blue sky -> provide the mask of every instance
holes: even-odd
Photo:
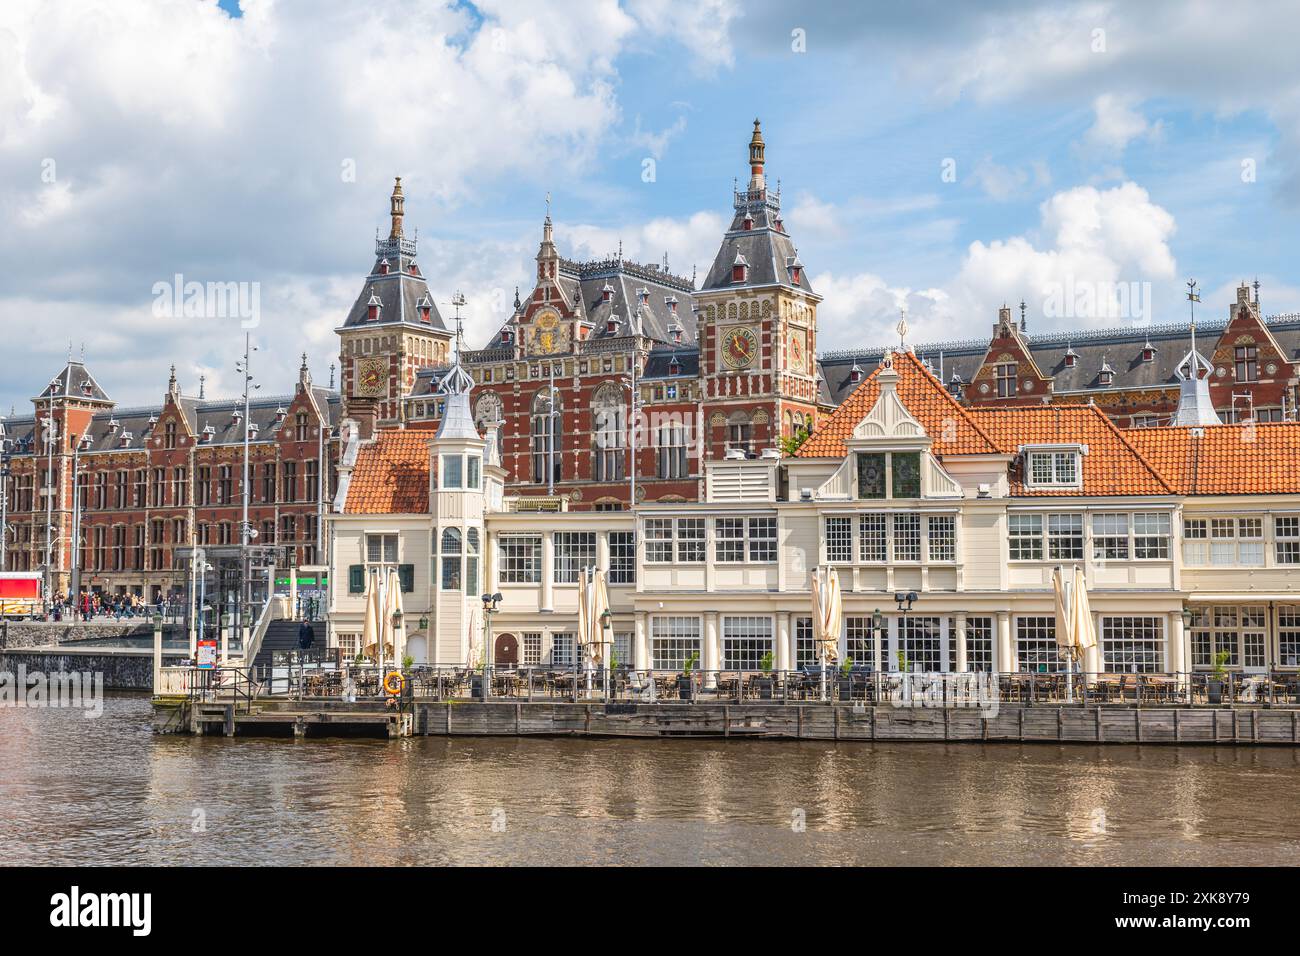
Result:
[[[732,178],[743,176],[751,120],[762,118],[771,179],[781,179],[786,221],[819,293],[822,350],[888,340],[903,308],[917,342],[987,336],[1001,302],[1027,301],[1031,331],[1184,319],[1183,282],[1200,280],[1206,315],[1223,316],[1237,280],[1259,278],[1266,313],[1300,309],[1300,286],[1291,263],[1300,201],[1300,77],[1289,42],[1295,22],[1287,3],[1166,3],[845,4],[723,0],[381,2],[359,9],[344,0],[131,0],[16,0],[0,9],[0,262],[0,319],[8,334],[11,370],[0,384],[0,408],[25,410],[74,343],[109,393],[125,405],[158,401],[172,360],[188,392],[205,376],[209,395],[230,393],[243,330],[234,318],[157,316],[153,288],[173,278],[257,284],[259,360],[267,390],[286,390],[304,350],[319,381],[336,352],[333,330],[358,292],[394,174],[406,182],[408,227],[420,227],[421,261],[442,303],[460,288],[469,298],[470,339],[482,339],[503,317],[516,285],[528,287],[548,191],[562,253],[583,259],[617,248],[684,273],[707,270],[728,217]],[[1085,286],[1106,292],[1118,281],[1144,290],[1131,314],[1050,314],[1052,289]]]

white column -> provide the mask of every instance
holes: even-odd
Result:
[[[994,664],[995,670],[1001,672],[1010,672],[1016,670],[1016,664],[1013,652],[1013,645],[1011,637],[1011,631],[1010,612],[1002,611],[997,614],[997,639]]]
[[[955,648],[956,671],[960,673],[968,670],[967,633],[967,615],[958,613],[955,618],[955,634],[950,634],[950,640],[956,641]]]
[[[792,625],[792,616],[790,612],[780,612],[777,616],[777,629],[775,655],[775,668],[779,671],[786,671],[791,669],[791,661],[795,659],[793,652],[794,629]]]
[[[647,631],[648,625],[646,612],[637,611],[635,615],[634,660],[634,667],[638,670],[646,670],[650,667],[649,644]]]
[[[1182,672],[1187,670],[1184,644],[1185,636],[1184,621],[1180,612],[1172,612],[1166,615],[1166,646],[1165,669],[1174,672]]]
[[[719,617],[718,612],[707,612],[704,617],[704,629],[701,665],[705,671],[715,671],[720,669],[720,650]]]
[[[553,597],[554,563],[554,541],[552,533],[542,533],[542,565],[541,570],[542,578],[539,599],[539,611],[549,612],[554,610]]]

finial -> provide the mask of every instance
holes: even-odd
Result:
[[[404,198],[401,183],[401,177],[395,177],[395,184],[390,200],[390,211],[391,219],[390,240],[403,238]]]
[[[896,327],[900,340],[900,349],[905,349],[905,340],[909,330],[908,324],[906,320],[906,307],[900,310],[900,320]]]
[[[519,287],[516,285],[515,289],[514,304],[515,311],[519,311],[521,308],[521,303],[519,291]]]
[[[1021,315],[1020,326],[1020,331],[1024,333],[1027,329],[1026,314],[1026,303],[1023,298],[1022,299],[1019,305]]]
[[[301,353],[301,360],[300,371],[304,371],[307,370],[307,354],[305,351]]]
[[[335,365],[332,361],[329,365],[329,388],[332,390],[335,386]]]
[[[546,221],[550,223],[550,217],[551,195],[548,190],[545,195],[546,215]]]
[[[201,374],[199,378],[199,399],[205,399],[205,375]]]

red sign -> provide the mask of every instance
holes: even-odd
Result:
[[[217,656],[217,641],[206,639],[197,642],[197,665],[199,669],[214,669],[216,664]]]

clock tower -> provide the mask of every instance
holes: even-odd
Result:
[[[746,188],[733,192],[734,219],[696,299],[699,323],[699,359],[704,401],[706,455],[717,459],[737,450],[751,457],[778,446],[778,439],[814,425],[819,403],[819,384],[816,354],[816,309],[821,297],[812,292],[803,264],[781,217],[779,190],[769,190],[765,176],[765,147],[759,120],[755,120],[749,147],[750,178]]]
[[[343,325],[336,330],[340,337],[341,392],[343,416],[358,420],[364,435],[376,427],[389,427],[405,423],[406,411],[403,399],[412,389],[419,369],[448,364],[451,335],[434,303],[426,281],[416,261],[417,240],[404,237],[404,199],[400,176],[390,198],[390,235],[385,239],[376,238],[376,261]]]

